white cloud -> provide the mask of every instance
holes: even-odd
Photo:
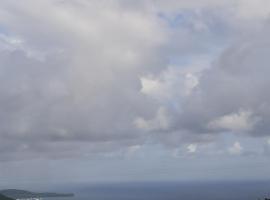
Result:
[[[142,84],[141,92],[147,95],[156,96],[162,96],[162,83],[159,82],[159,80],[157,80],[149,78],[142,77],[141,80],[141,86]]]
[[[270,138],[268,139],[267,140],[267,144],[270,145]]]
[[[226,115],[223,116],[209,123],[209,128],[214,129],[222,129],[234,131],[244,131],[251,130],[255,124],[257,122],[251,119],[252,116],[252,112],[250,111],[244,111],[242,110],[238,112]]]
[[[238,155],[242,154],[243,150],[243,148],[239,142],[236,142],[233,144],[234,145],[228,148],[228,152],[233,155]]]
[[[157,111],[157,112],[155,117],[153,119],[147,120],[141,117],[136,118],[134,121],[135,126],[139,129],[141,129],[147,131],[163,131],[169,128],[170,124],[170,116],[166,109],[162,107]]]
[[[197,149],[197,145],[195,144],[189,144],[187,147],[187,152],[190,153],[196,153]]]
[[[185,84],[185,89],[186,87],[185,93],[187,96],[191,94],[193,89],[199,84],[199,82],[198,77],[191,73],[187,73],[189,74],[186,74],[185,79],[186,77]]]
[[[195,87],[199,84],[199,79],[196,73],[185,71],[179,66],[170,66],[164,70],[159,74],[155,76],[141,77],[141,91],[143,94],[161,102],[162,103],[170,101],[175,101],[177,98],[179,102],[183,98],[190,95]]]
[[[130,158],[135,155],[139,150],[140,152],[141,147],[142,149],[141,145],[134,145],[129,147],[128,146],[126,153],[125,151],[125,156],[128,158]]]

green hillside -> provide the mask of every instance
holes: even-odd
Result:
[[[0,200],[15,200],[9,197],[3,196],[5,195],[0,194]]]

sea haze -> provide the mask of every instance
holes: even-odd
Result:
[[[253,200],[262,199],[270,196],[270,181],[259,181],[231,182],[225,181],[227,182],[190,182],[186,183],[182,182],[166,182],[152,183],[148,182],[134,183],[100,184],[78,185],[70,187],[70,190],[75,193],[75,197],[71,198],[49,198],[48,200],[97,200],[196,200],[200,199],[205,200]]]

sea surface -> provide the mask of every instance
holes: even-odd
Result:
[[[155,183],[129,183],[107,184],[99,184],[79,185],[70,187],[68,192],[74,192],[76,197],[60,198],[48,198],[43,200],[252,200],[263,199],[266,197],[270,197],[270,181],[258,181],[246,182],[242,181],[242,182],[196,182],[181,183],[177,182]]]

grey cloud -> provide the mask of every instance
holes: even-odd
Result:
[[[222,132],[231,131],[237,133],[248,134],[254,136],[265,136],[269,135],[269,95],[267,92],[270,82],[268,77],[269,71],[269,55],[270,49],[268,36],[269,26],[267,23],[262,30],[252,35],[252,37],[248,36],[240,40],[224,52],[219,59],[214,62],[210,68],[202,71],[199,79],[199,83],[193,91],[191,95],[184,99],[181,104],[182,110],[176,114],[174,125],[176,130],[185,135],[185,131],[192,135],[199,140],[201,134],[211,135],[215,135]],[[211,126],[214,122],[219,123],[219,128]]]
[[[17,157],[26,157],[45,156],[53,151],[55,155],[61,155],[68,151],[68,147],[78,153],[83,153],[77,144],[75,149],[69,141],[86,146],[92,146],[91,151],[104,151],[110,147],[114,149],[140,143],[143,134],[134,129],[133,120],[136,116],[151,114],[155,109],[156,105],[140,93],[140,74],[157,71],[162,66],[163,58],[158,56],[159,50],[165,40],[166,33],[160,28],[158,20],[139,12],[128,11],[116,3],[106,4],[96,1],[91,2],[79,1],[75,5],[69,1],[62,2],[58,1],[38,2],[28,1],[23,4],[16,2],[3,1],[3,8],[1,12],[4,16],[0,21],[7,33],[3,33],[10,48],[4,47],[0,54],[0,70],[1,74],[0,99],[1,110],[0,119],[1,131],[1,142],[11,146],[10,155],[17,152]],[[14,38],[20,42],[19,46],[13,43]],[[41,7],[45,12],[37,12]]]
[[[241,124],[240,129],[247,122],[255,120],[254,125],[248,132],[256,136],[268,134],[269,98],[267,94],[269,53],[268,28],[264,30],[262,35],[256,34],[238,42],[226,51],[222,55],[210,68],[192,72],[194,66],[184,69],[176,69],[176,75],[162,75],[166,70],[170,71],[170,56],[191,55],[192,59],[206,50],[208,42],[212,42],[212,36],[218,35],[215,18],[216,12],[212,15],[194,13],[188,25],[174,29],[165,25],[164,21],[157,16],[162,11],[175,15],[175,11],[199,8],[204,9],[212,9],[217,5],[216,1],[204,1],[207,5],[190,1],[171,1],[168,8],[163,8],[163,2],[142,1],[132,4],[128,1],[83,1],[59,1],[55,0],[43,1],[28,0],[23,2],[2,0],[0,11],[0,132],[1,159],[5,160],[19,158],[26,159],[42,157],[55,158],[111,151],[151,141],[174,146],[190,142],[212,142],[218,133],[226,131],[231,124],[231,116],[236,117]],[[143,93],[141,79],[149,76],[167,86],[162,88],[162,92],[170,92],[165,99],[152,97],[148,94]],[[198,77],[199,85],[190,85],[185,79],[192,76]],[[193,27],[198,22],[206,26],[204,30],[194,32]],[[251,113],[248,119],[241,119],[241,110]],[[218,5],[227,11],[227,3],[219,1]],[[217,120],[221,120],[214,129],[208,125]],[[225,38],[217,37],[212,46],[216,45]],[[230,20],[223,23],[230,28]],[[136,118],[140,121],[136,128]],[[161,121],[166,125],[160,126]],[[226,20],[224,16],[219,20]],[[142,129],[146,127],[148,131]]]

